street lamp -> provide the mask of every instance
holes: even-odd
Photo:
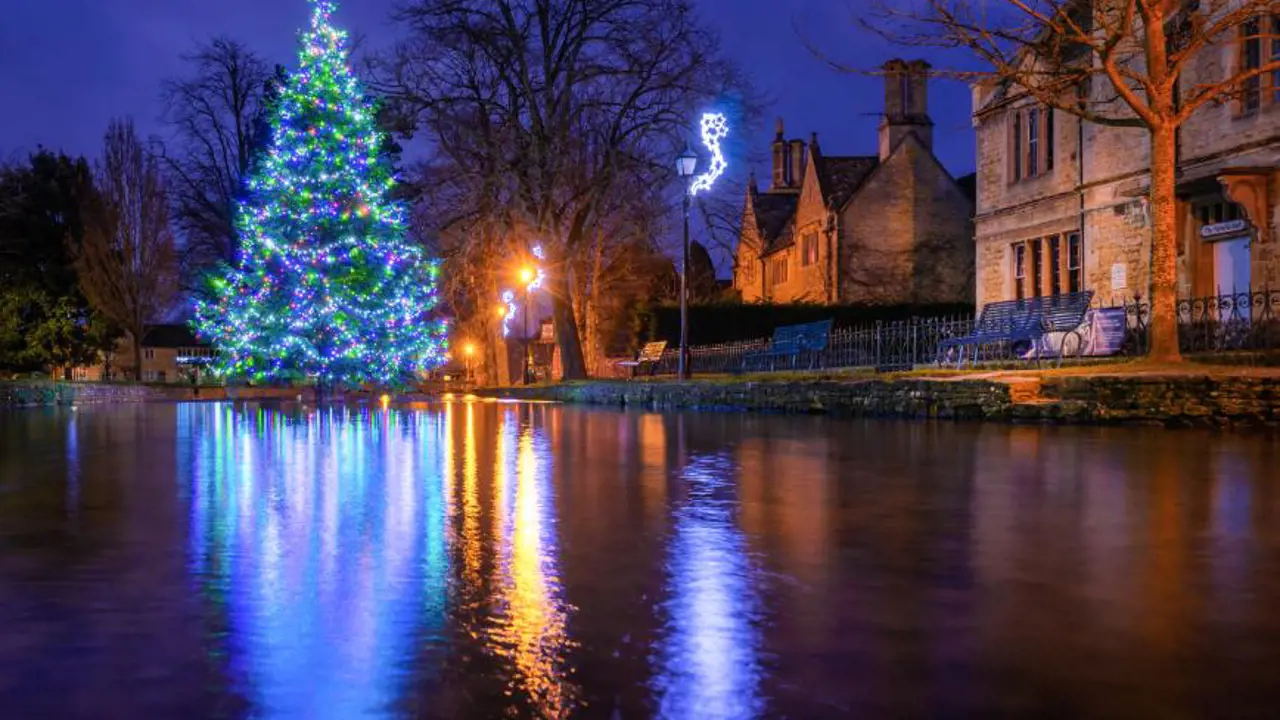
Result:
[[[682,255],[680,274],[680,337],[678,367],[678,379],[684,380],[689,378],[688,337],[688,284],[687,275],[689,263],[689,220],[691,196],[691,185],[697,165],[697,157],[686,144],[685,148],[676,158],[677,175],[684,180],[685,186],[683,196],[683,232]]]
[[[463,351],[466,358],[466,371],[467,379],[471,381],[472,373],[472,359],[476,350],[474,343],[468,342],[463,345]]]
[[[529,308],[531,304],[531,293],[538,275],[534,268],[527,266],[520,269],[519,277],[525,288],[525,299],[522,326],[522,335],[524,343],[524,350],[522,364],[522,380],[525,385],[531,384],[533,338],[529,336]]]

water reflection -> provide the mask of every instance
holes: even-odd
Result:
[[[746,541],[736,524],[735,468],[726,456],[705,455],[692,458],[681,473],[685,494],[674,513],[674,529],[667,562],[669,570],[669,600],[663,605],[668,618],[667,637],[660,643],[658,661],[660,669],[653,682],[662,717],[735,718],[754,717],[765,707],[757,691],[761,672],[757,654],[760,641],[757,598],[753,590],[758,582],[747,552]]]
[[[523,692],[541,717],[563,717],[574,707],[575,689],[566,674],[565,654],[568,649],[566,625],[570,609],[562,601],[558,573],[558,551],[554,524],[550,483],[552,458],[544,435],[529,425],[520,426],[516,408],[508,408],[501,416],[495,473],[496,521],[499,536],[496,575],[496,598],[498,609],[489,635],[495,652],[513,662],[515,672],[509,692]]]
[[[104,407],[0,416],[0,717],[535,717],[1272,716],[1280,695],[1280,493],[1280,442],[1255,436],[1134,430],[849,422],[815,418],[656,414],[455,402],[402,409],[340,410],[238,405]]]
[[[223,407],[182,406],[178,411],[179,443],[195,442],[191,480],[192,572],[207,600],[227,614],[230,634],[225,650],[242,673],[243,690],[267,716],[357,718],[388,711],[407,689],[398,663],[421,628],[443,625],[447,567],[439,530],[443,525],[442,463],[432,415],[385,412],[348,414],[340,410],[300,412]]]

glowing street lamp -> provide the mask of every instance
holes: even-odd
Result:
[[[697,163],[697,157],[686,144],[684,150],[676,157],[677,174],[684,181],[686,186],[683,195],[683,232],[682,255],[680,270],[680,337],[677,378],[683,380],[688,378],[688,289],[687,273],[689,262],[689,218],[692,193],[691,187]]]

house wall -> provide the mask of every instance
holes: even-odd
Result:
[[[1094,290],[1099,303],[1115,303],[1149,295],[1151,229],[1142,220],[1142,207],[1149,189],[1149,139],[1144,129],[1107,127],[1079,121],[1065,113],[1056,112],[1055,167],[1051,177],[1010,183],[1008,158],[1010,115],[1016,104],[987,111],[976,117],[978,188],[978,214],[975,222],[977,305],[1014,297],[1012,245],[1016,242],[1076,230],[1082,230],[1084,288]],[[1184,296],[1212,293],[1212,247],[1199,237],[1200,224],[1193,214],[1193,203],[1229,200],[1216,181],[1225,169],[1245,167],[1280,168],[1280,102],[1242,118],[1231,103],[1207,104],[1179,130],[1179,264],[1178,291]],[[1254,288],[1280,283],[1280,253],[1276,245],[1277,186],[1274,171],[1264,211],[1251,218],[1262,230],[1250,245],[1250,280]],[[1184,75],[1184,86],[1220,79],[1232,69],[1237,54],[1234,43],[1222,42],[1201,52]],[[975,109],[984,107],[991,90],[974,88]],[[1095,92],[1106,92],[1105,83],[1098,83]]]
[[[879,304],[967,302],[972,298],[973,243],[969,201],[947,173],[914,138],[909,138],[878,167],[841,214],[841,261],[840,298],[842,302]]]

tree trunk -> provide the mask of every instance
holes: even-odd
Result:
[[[142,334],[143,330],[140,328],[135,328],[132,334],[134,363],[134,378],[135,382],[141,382],[143,378],[142,357]]]
[[[1176,305],[1177,271],[1176,186],[1176,130],[1170,126],[1160,126],[1151,130],[1151,182],[1150,191],[1151,231],[1151,285],[1149,335],[1150,345],[1148,359],[1154,362],[1178,362],[1182,360],[1179,345]]]
[[[563,273],[556,273],[553,277],[553,289],[550,294],[553,302],[553,312],[556,340],[560,352],[562,369],[561,380],[585,379],[587,377],[579,332],[575,319],[571,296],[571,290],[568,280]]]

